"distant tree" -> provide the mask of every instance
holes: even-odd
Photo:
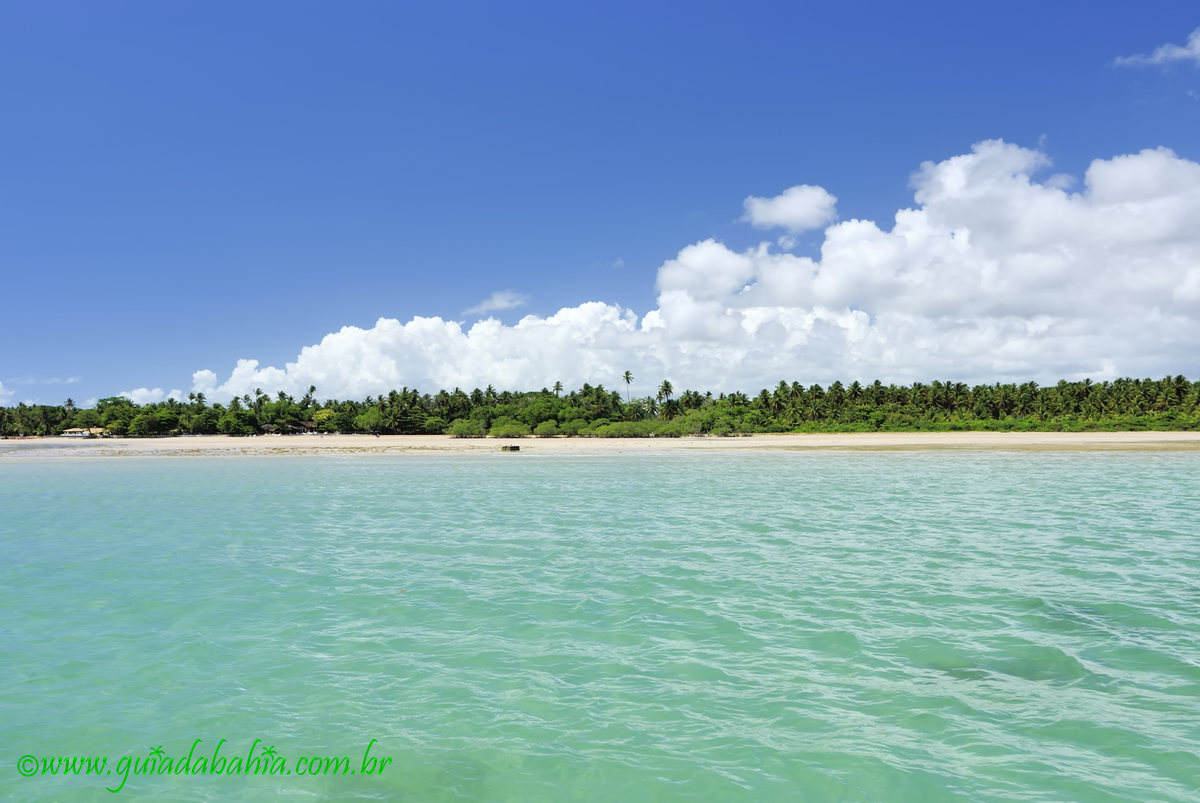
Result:
[[[219,432],[220,412],[214,407],[209,407],[202,410],[192,418],[189,424],[190,431],[195,434],[215,434]]]
[[[677,405],[673,403],[672,397],[673,393],[673,387],[669,380],[664,380],[661,384],[656,398],[660,405],[659,409],[663,417],[669,419],[673,417],[677,411]]]
[[[330,423],[335,415],[335,410],[326,408],[315,412],[312,419],[318,430],[323,432],[328,431],[336,431],[336,427]]]
[[[366,432],[377,433],[384,428],[384,414],[376,407],[371,407],[356,417],[354,421],[356,429]]]
[[[247,435],[258,434],[258,422],[251,410],[237,409],[231,404],[229,409],[221,417],[218,422],[218,431],[223,434],[234,435]]]
[[[84,428],[102,427],[102,420],[99,414],[93,409],[84,409],[77,411],[70,421],[70,426]]]
[[[314,397],[316,389],[314,385],[310,385],[307,390],[300,403],[301,409],[306,410],[314,404]]]
[[[130,421],[127,434],[132,437],[151,437],[163,434],[168,431],[166,427],[167,422],[152,411],[144,409]]]

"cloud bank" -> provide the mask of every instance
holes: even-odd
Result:
[[[124,391],[118,394],[139,405],[173,399],[177,401],[183,401],[185,397],[184,393],[176,388],[166,392],[161,388],[152,388],[141,387],[132,390]],[[230,396],[235,395],[229,392]]]
[[[921,165],[912,177],[915,206],[897,211],[889,229],[868,220],[846,219],[826,227],[818,260],[764,243],[739,252],[711,238],[686,246],[657,270],[657,307],[641,315],[617,305],[590,301],[544,317],[529,314],[512,326],[489,318],[469,324],[434,317],[382,318],[371,328],[346,327],[301,350],[296,360],[278,368],[243,358],[224,379],[208,369],[194,373],[194,388],[217,400],[262,388],[298,394],[316,384],[319,397],[358,398],[407,385],[429,393],[444,388],[538,389],[560,381],[569,389],[585,382],[617,388],[626,369],[635,375],[634,391],[648,392],[666,377],[679,389],[752,392],[783,380],[807,383],[855,380],[985,382],[1200,374],[1200,198],[1200,165],[1161,147],[1092,162],[1077,193],[1062,175],[1036,179],[1051,164],[1045,153],[996,140],[977,143],[968,153]],[[752,223],[794,230],[814,207],[831,214],[833,197],[821,188],[794,189],[746,208]],[[799,196],[830,202],[794,203]]]
[[[1114,63],[1119,66],[1131,66],[1160,65],[1180,61],[1191,61],[1200,67],[1200,27],[1191,33],[1185,46],[1173,44],[1165,44],[1157,48],[1149,55],[1138,55],[1117,58]]]

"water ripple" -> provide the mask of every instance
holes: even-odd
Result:
[[[592,457],[323,458],[306,461],[224,460],[1,466],[5,559],[0,566],[0,655],[8,672],[0,690],[0,733],[18,752],[142,754],[154,743],[182,753],[193,739],[270,740],[284,755],[353,753],[374,737],[395,763],[382,778],[240,779],[237,794],[376,800],[1191,800],[1200,783],[1200,498],[1200,457],[1192,454],[787,454]],[[231,780],[133,778],[122,795],[136,799],[223,800]],[[60,779],[23,779],[17,799],[50,799],[68,791],[105,797],[99,784]]]

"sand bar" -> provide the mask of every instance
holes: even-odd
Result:
[[[0,440],[0,462],[88,457],[263,456],[442,454],[476,454],[500,452],[502,446],[519,446],[519,455],[662,454],[681,451],[871,450],[1060,451],[1200,451],[1200,432],[1099,432],[1077,433],[1045,432],[917,432],[903,433],[770,434],[735,437],[635,438],[586,438],[458,439],[439,435],[424,436],[314,435],[237,437],[221,436],[190,436],[170,438],[74,440],[60,437]]]

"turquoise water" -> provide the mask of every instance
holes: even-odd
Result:
[[[392,457],[23,459],[0,462],[0,741],[4,746],[0,794],[9,799],[644,801],[1118,801],[1195,800],[1200,780],[1200,461],[1198,453],[828,453],[554,457],[508,455]],[[248,777],[121,775],[118,759],[185,756],[198,740],[194,755],[253,756],[255,738],[288,761],[280,774]],[[17,760],[24,756],[108,756],[111,774],[102,777],[20,776]],[[307,756],[346,756],[355,776],[286,775]],[[392,759],[381,774],[362,775],[362,755],[372,739],[371,757]]]

